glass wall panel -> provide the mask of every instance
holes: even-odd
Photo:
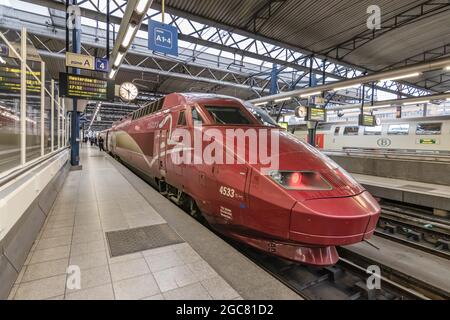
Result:
[[[40,80],[41,74],[41,62],[39,61],[27,60],[27,64],[31,70],[27,69],[27,80],[26,103],[26,160],[27,162],[35,159],[41,156],[41,145],[40,141],[41,127],[40,123],[41,105],[41,84]],[[32,46],[28,46],[27,50],[32,50]]]
[[[58,124],[57,126],[58,120],[58,110],[59,106],[58,103],[58,99],[55,99],[54,104],[54,122],[53,120],[54,125],[53,129],[54,137],[54,150],[57,150],[58,148]],[[55,82],[55,97],[57,97],[57,87]]]
[[[19,57],[13,51],[13,44],[20,43],[20,34],[12,31],[0,28],[0,31],[7,41],[0,37],[0,174],[21,164],[20,153],[20,65],[21,65]]]
[[[51,152],[51,79],[50,75],[46,69],[46,78],[45,76],[46,81],[45,85],[46,89],[45,94],[45,104],[44,111],[45,109],[44,120],[44,154]]]

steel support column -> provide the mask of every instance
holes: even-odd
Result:
[[[307,126],[308,130],[308,143],[313,146],[315,146],[316,136],[317,127],[317,123],[316,122],[312,122],[310,121]],[[311,56],[310,61],[309,87],[313,87],[317,86],[317,77],[315,73],[312,73],[313,65],[313,56]]]
[[[79,144],[80,118],[80,114],[77,109],[77,100],[75,97],[73,100],[73,107],[71,119],[71,166],[79,166]],[[81,53],[81,40],[80,17],[75,17],[75,23],[73,24],[72,37],[72,52],[77,53]],[[80,70],[77,68],[73,68],[73,74],[80,74]],[[73,5],[77,5],[77,0],[73,0]]]

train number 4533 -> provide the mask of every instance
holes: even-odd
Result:
[[[227,187],[223,186],[220,186],[219,192],[224,196],[231,198],[234,198],[235,196],[235,190],[232,188]]]

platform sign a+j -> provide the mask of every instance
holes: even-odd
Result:
[[[148,48],[151,50],[169,55],[178,56],[178,32],[176,27],[158,22],[156,21],[150,20],[148,26]]]

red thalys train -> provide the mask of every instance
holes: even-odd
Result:
[[[380,212],[380,207],[373,197],[347,173],[331,160],[312,147],[279,128],[265,113],[235,98],[204,94],[183,94],[173,93],[136,111],[113,125],[110,129],[99,134],[104,136],[106,150],[143,175],[162,193],[194,215],[202,215],[214,229],[225,235],[271,254],[306,264],[322,266],[335,264],[339,258],[335,246],[356,243],[368,238],[373,234]],[[194,139],[196,132],[204,134],[200,147],[205,152],[212,140],[222,146],[229,159],[236,159],[239,146],[235,136],[218,142],[208,132],[225,134],[228,129],[260,129],[278,136],[278,169],[263,173],[261,164],[249,162],[251,142],[244,146],[246,159],[229,164],[198,162],[181,164],[171,156],[174,152],[183,158],[194,148],[181,147],[175,143],[185,139]],[[178,127],[190,133],[190,138],[173,136]],[[234,143],[230,149],[228,142]]]

